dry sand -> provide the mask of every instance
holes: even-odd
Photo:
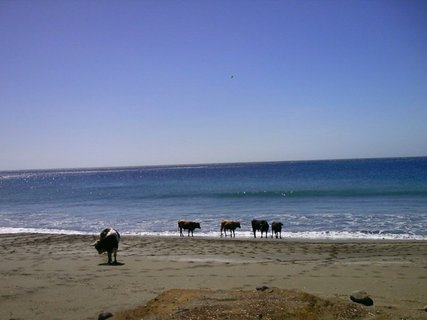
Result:
[[[243,294],[260,286],[300,290],[320,297],[349,301],[349,295],[355,290],[366,290],[374,300],[374,307],[362,307],[368,310],[368,314],[389,314],[394,319],[427,319],[427,312],[423,310],[427,304],[427,243],[423,241],[304,241],[268,239],[241,239],[158,237],[123,236],[118,255],[119,265],[111,266],[106,264],[107,256],[98,254],[90,244],[97,239],[93,236],[47,235],[38,234],[2,234],[0,238],[2,258],[0,269],[1,280],[0,293],[0,319],[96,319],[100,312],[109,311],[114,314],[143,305],[168,289],[191,289],[234,290]]]

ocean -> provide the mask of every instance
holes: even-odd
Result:
[[[240,221],[243,228],[236,230],[236,237],[252,237],[251,220],[255,218],[283,222],[283,238],[314,239],[390,239],[427,240],[427,157],[409,158],[245,163],[117,168],[45,170],[0,172],[0,233],[30,232],[76,234],[98,234],[103,228],[111,226],[119,230],[120,234],[172,236],[178,236],[177,220],[183,219],[200,222],[202,228],[195,231],[195,236],[220,237],[220,220],[229,219]]]

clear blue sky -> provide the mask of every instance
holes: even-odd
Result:
[[[89,167],[227,162],[410,156],[427,156],[427,1],[363,1],[286,1],[217,1],[143,1],[14,1],[2,0],[0,4],[0,170],[40,168]]]

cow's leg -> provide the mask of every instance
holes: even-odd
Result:
[[[111,264],[112,262],[112,251],[108,251],[108,264]]]
[[[117,264],[117,248],[114,248],[113,250],[114,258],[114,262],[112,263]]]

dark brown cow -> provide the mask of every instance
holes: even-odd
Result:
[[[201,224],[197,222],[187,221],[180,220],[179,222],[178,220],[178,225],[181,237],[184,236],[182,231],[184,230],[188,230],[188,236],[190,236],[190,231],[193,238],[193,233],[196,228],[197,228],[201,229],[200,225]]]
[[[225,220],[221,222],[221,238],[223,235],[223,230],[226,238],[227,234],[226,231],[229,230],[230,230],[230,237],[235,237],[235,229],[237,228],[241,228],[240,222],[227,220]]]
[[[116,259],[118,247],[120,240],[120,235],[117,230],[111,228],[107,228],[102,231],[100,235],[100,239],[93,244],[100,255],[104,252],[108,252],[108,264],[117,264],[117,257]],[[114,262],[112,259],[112,255],[114,255]]]
[[[271,224],[272,229],[272,233],[271,237],[273,238],[273,231],[276,237],[276,239],[278,238],[278,234],[280,234],[280,239],[282,238],[281,234],[283,223],[279,222],[272,222],[272,226]]]
[[[268,237],[269,225],[267,221],[265,220],[257,220],[255,219],[251,221],[253,233],[254,233],[254,238],[256,238],[256,231],[260,231],[261,233],[261,239],[263,236],[264,231],[266,239]]]

